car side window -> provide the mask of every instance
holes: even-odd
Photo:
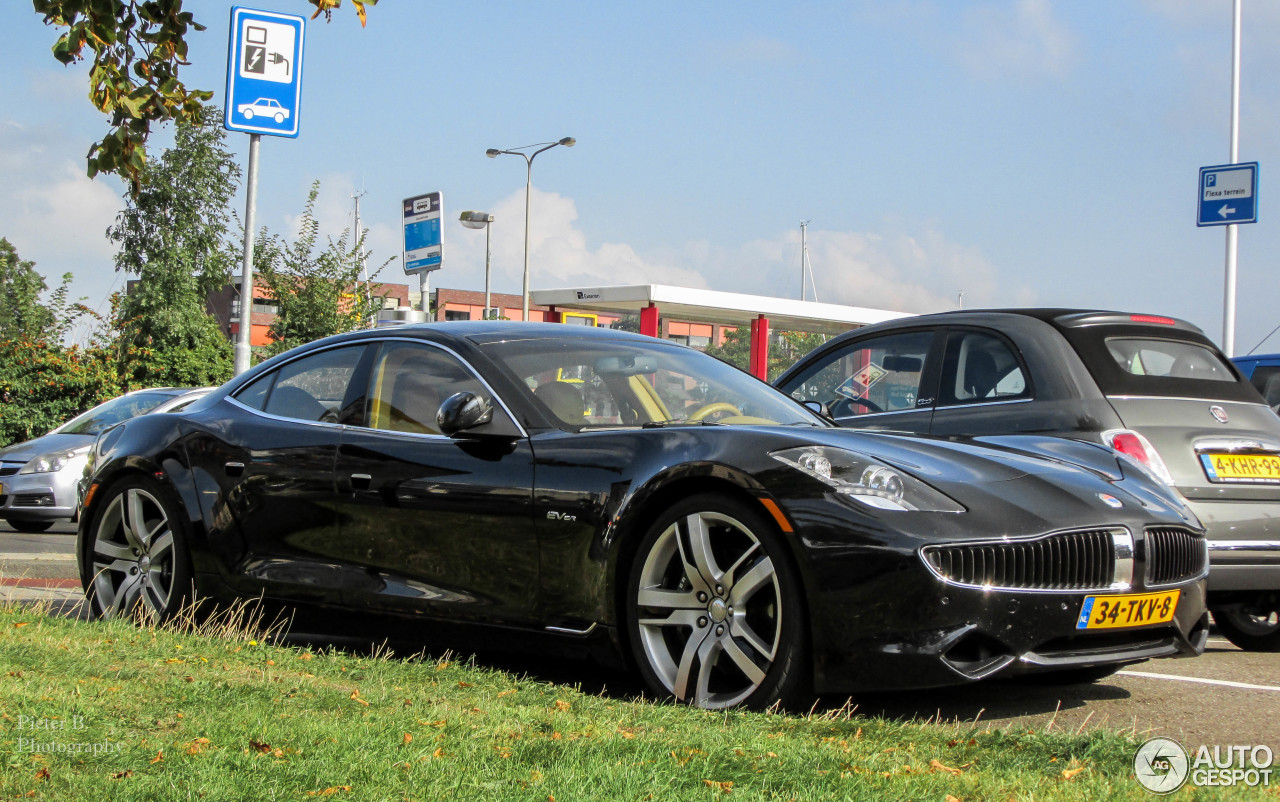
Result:
[[[364,345],[322,351],[286,364],[274,373],[275,379],[262,408],[265,413],[298,420],[336,422],[343,416],[344,402],[351,387],[351,381],[364,351]],[[246,388],[245,395],[255,391],[258,381]]]
[[[489,396],[480,381],[454,356],[438,348],[408,342],[387,342],[381,346],[370,372],[365,425],[375,429],[424,434],[442,434],[436,419],[442,402],[456,393],[469,392],[484,398]]]
[[[832,354],[829,360],[815,365],[791,392],[792,396],[801,401],[819,401],[827,405],[834,418],[845,418],[865,414],[918,409],[923,370],[934,336],[933,331],[916,331],[891,334],[859,342]]]
[[[1030,392],[1025,369],[1012,347],[1003,339],[992,334],[977,331],[955,330],[950,333],[944,357],[939,395],[939,405],[958,405],[1030,398]]]

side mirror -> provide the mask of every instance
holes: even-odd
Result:
[[[490,422],[493,418],[493,407],[489,402],[470,392],[460,392],[450,396],[442,403],[437,415],[437,423],[442,433],[449,436]]]

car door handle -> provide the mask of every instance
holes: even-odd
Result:
[[[225,465],[225,471],[228,476],[233,477],[238,477],[242,475],[244,471],[244,463],[238,462],[227,462]]]
[[[366,490],[370,487],[372,476],[367,474],[352,474],[351,479],[353,490]]]

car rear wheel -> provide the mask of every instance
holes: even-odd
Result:
[[[192,597],[192,569],[177,506],[168,501],[164,489],[145,476],[127,479],[111,488],[95,509],[81,560],[83,582],[92,614],[104,618],[131,617],[161,621],[173,618]]]
[[[1247,651],[1280,652],[1280,594],[1273,592],[1261,593],[1247,601],[1215,606],[1211,608],[1214,620],[1221,634],[1238,647]]]
[[[14,529],[19,532],[35,534],[45,532],[53,526],[54,521],[43,520],[6,519],[6,522]]]
[[[785,552],[785,545],[766,519],[741,504],[721,496],[701,495],[688,498],[665,512],[644,535],[629,572],[626,605],[627,631],[634,659],[645,682],[655,694],[712,710],[742,705],[757,709],[797,700],[807,685],[803,607],[799,579]]]

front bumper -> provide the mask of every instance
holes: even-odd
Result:
[[[74,519],[78,506],[76,482],[78,477],[66,471],[30,474],[14,474],[0,478],[0,518],[32,520]]]
[[[1086,597],[1106,593],[984,590],[939,585],[906,595],[900,577],[883,589],[909,601],[898,605],[898,611],[879,610],[879,625],[864,620],[839,622],[820,637],[827,647],[815,650],[815,687],[821,692],[942,687],[991,677],[1137,662],[1152,658],[1195,656],[1203,652],[1209,629],[1203,580],[1160,589],[1181,591],[1172,621],[1162,624],[1103,630],[1077,630],[1077,620]],[[1132,588],[1130,595],[1154,592],[1141,588]]]

